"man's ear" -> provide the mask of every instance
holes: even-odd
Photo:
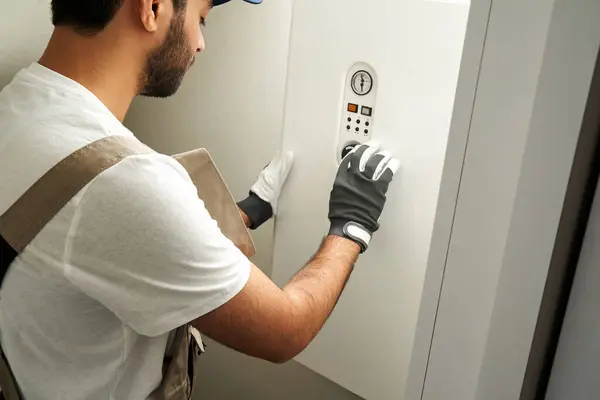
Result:
[[[167,0],[137,0],[139,5],[139,13],[142,24],[148,32],[155,32],[158,30],[162,20],[169,20],[168,15],[172,10],[169,11],[171,1]]]

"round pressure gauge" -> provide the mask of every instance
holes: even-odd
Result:
[[[352,78],[351,85],[353,90],[357,95],[362,96],[367,95],[371,90],[373,86],[373,80],[371,75],[367,71],[361,70],[355,73]]]

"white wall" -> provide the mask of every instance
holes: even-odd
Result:
[[[235,197],[239,200],[246,195],[257,174],[269,161],[281,144],[291,9],[292,0],[275,0],[256,7],[233,1],[228,5],[214,9],[209,18],[205,31],[207,50],[201,55],[176,96],[167,100],[137,98],[125,122],[138,137],[157,150],[169,154],[197,147],[205,147],[210,151]],[[251,399],[322,400],[351,400],[359,398],[295,362],[280,367],[243,356],[210,341],[209,351],[201,358],[201,373],[204,379],[196,397],[224,400]],[[253,261],[270,275],[271,268],[273,224],[269,223],[253,234],[258,252]]]
[[[474,106],[452,237],[449,249],[423,400],[451,399],[472,400],[513,400],[519,398],[557,232],[600,41],[600,3],[595,0],[493,1]]]
[[[45,46],[51,30],[49,0],[20,0],[3,2],[0,17],[0,87],[4,87],[18,70],[39,59]]]
[[[201,383],[195,395],[195,399],[200,400],[206,399],[211,400],[361,400],[358,397],[296,362],[291,362],[284,365],[276,365],[247,357],[228,349],[210,342],[209,347],[200,364]]]

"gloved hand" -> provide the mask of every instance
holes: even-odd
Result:
[[[261,172],[257,180],[253,185],[250,190],[249,196],[244,200],[238,203],[238,207],[249,217],[252,222],[250,229],[256,229],[272,217],[277,214],[278,202],[281,192],[293,165],[294,157],[292,152],[277,152],[275,156],[272,160]]]
[[[390,153],[385,151],[380,151],[380,146],[376,141],[357,146],[345,156],[340,165],[330,196],[329,212],[330,228],[329,234],[347,238],[359,244],[363,253],[367,250],[372,236],[379,228],[379,220],[386,202],[386,193],[391,182],[400,165],[399,160],[392,157]]]

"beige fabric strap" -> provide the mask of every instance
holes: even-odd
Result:
[[[4,215],[0,216],[0,233],[4,238],[17,252],[21,252],[56,214],[84,187],[95,177],[130,155],[149,153],[153,151],[133,137],[123,136],[111,136],[96,141],[76,151],[58,163],[25,192],[23,196],[14,203]]]
[[[76,151],[53,167],[28,190],[4,215],[0,216],[0,234],[17,252],[21,252],[56,214],[84,187],[95,177],[130,155],[152,153],[151,149],[132,136],[110,136],[94,142]],[[252,239],[244,224],[236,204],[212,159],[206,150],[200,149],[173,156],[187,171],[198,190],[198,195],[203,201],[210,215],[217,221],[222,232],[248,257],[255,255],[255,247]]]

